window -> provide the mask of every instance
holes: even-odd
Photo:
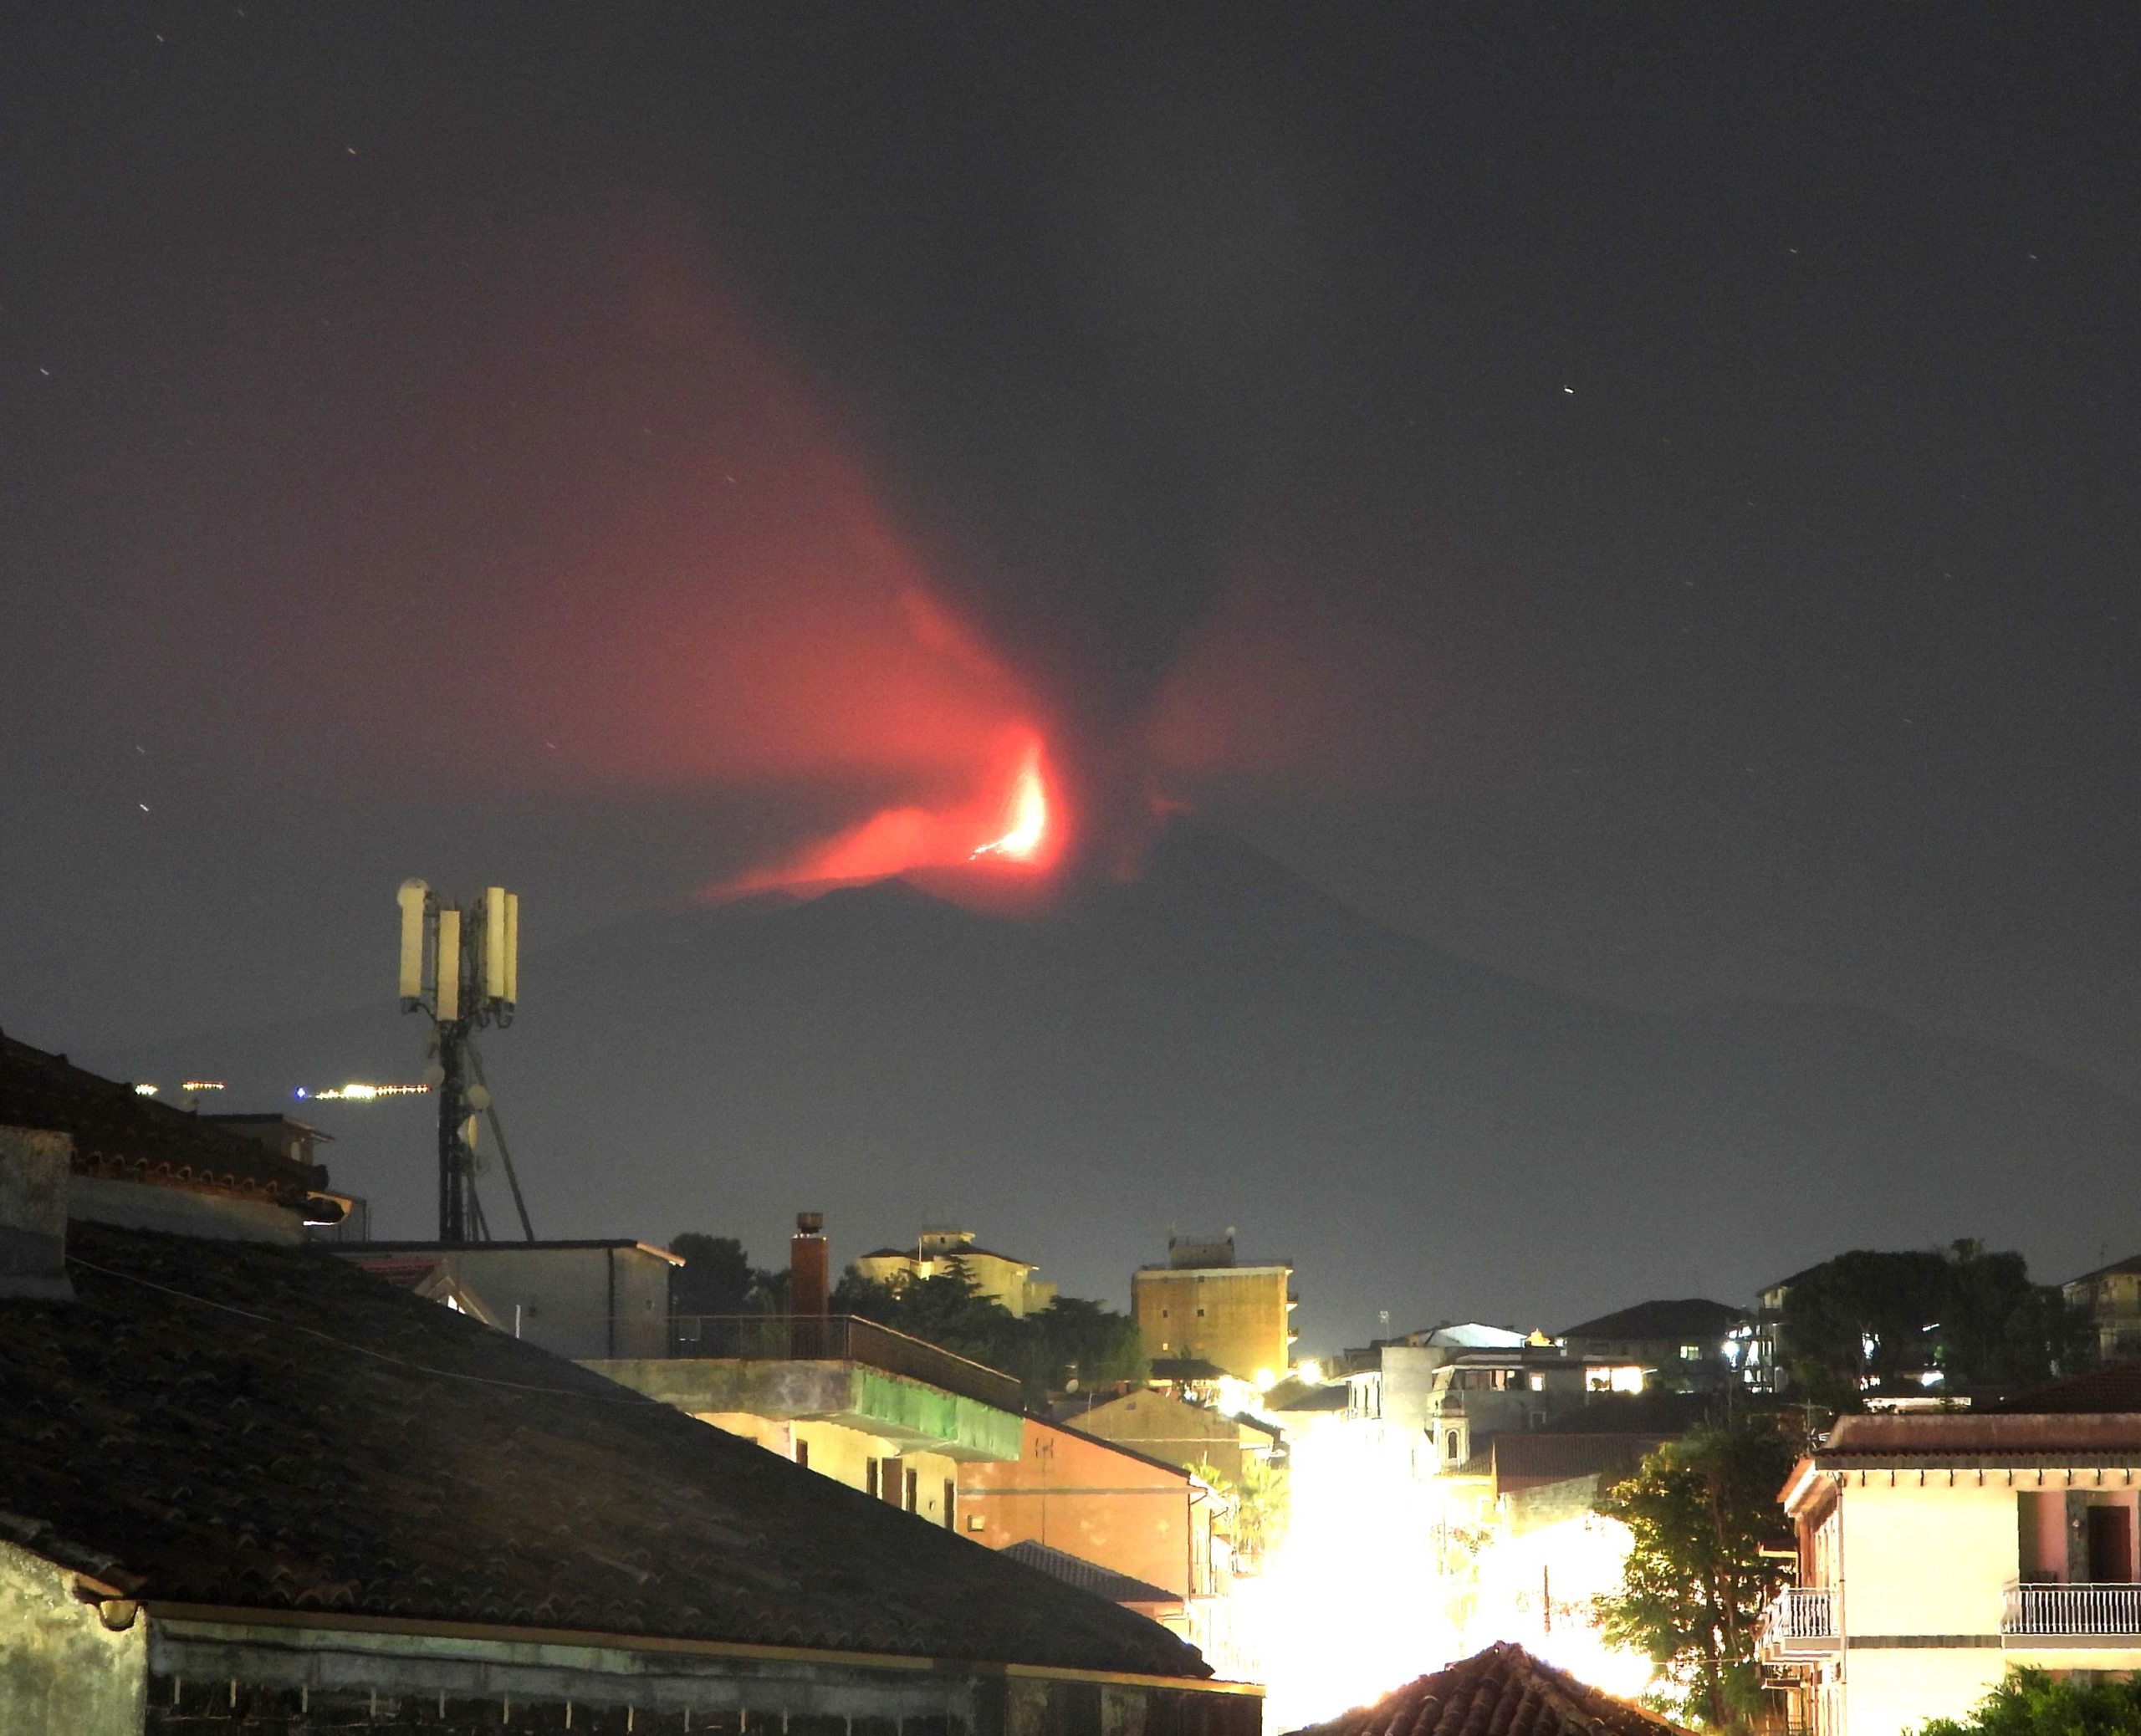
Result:
[[[795,1446],[795,1463],[801,1468],[808,1469],[810,1466],[810,1449],[807,1441],[797,1440]]]
[[[907,1512],[912,1514],[918,1513],[919,1496],[919,1473],[916,1469],[907,1468],[905,1473],[904,1508]]]
[[[1681,1360],[1687,1361],[1694,1361],[1701,1360],[1703,1352],[1701,1345],[1694,1344],[1684,1344],[1679,1346],[1679,1355]]]
[[[1203,1317],[1205,1314],[1205,1309],[1200,1306],[1196,1310],[1196,1315],[1200,1318]]]
[[[945,1478],[943,1486],[943,1524],[947,1529],[957,1529],[956,1508],[956,1483],[952,1478]]]
[[[1458,1432],[1453,1431],[1448,1434],[1446,1441],[1446,1458],[1454,1463],[1459,1458],[1460,1437]]]

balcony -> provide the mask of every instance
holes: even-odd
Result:
[[[2141,1636],[2141,1583],[2016,1583],[2006,1585],[2000,1631],[2007,1636]]]
[[[673,1358],[778,1362],[835,1362],[859,1364],[1017,1414],[1024,1410],[1022,1385],[1014,1377],[866,1319],[847,1315],[682,1315],[672,1317],[667,1355]]]
[[[1781,1662],[1832,1656],[1839,1649],[1837,1596],[1834,1588],[1796,1586],[1783,1588],[1762,1612],[1757,1636],[1757,1654],[1764,1662]]]

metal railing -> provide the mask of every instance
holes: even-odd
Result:
[[[2141,1583],[2030,1583],[2011,1582],[2006,1586],[2001,1632],[2010,1636],[2141,1635]]]
[[[1784,1587],[1764,1610],[1759,1629],[1758,1645],[1772,1653],[1793,1650],[1792,1642],[1836,1639],[1837,1633],[1836,1592],[1832,1587]]]
[[[853,1361],[1016,1413],[1023,1410],[1023,1388],[1017,1378],[861,1317],[846,1315],[678,1315],[672,1317],[669,1354],[672,1357],[723,1360]]]

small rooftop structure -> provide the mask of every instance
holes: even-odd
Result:
[[[1298,1736],[1684,1736],[1682,1728],[1539,1660],[1515,1643],[1503,1642],[1397,1689],[1370,1705],[1298,1733]]]

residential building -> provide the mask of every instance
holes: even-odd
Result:
[[[1793,1723],[1822,1736],[1893,1736],[1934,1718],[1962,1718],[2012,1666],[2121,1674],[2141,1668],[2141,1575],[2136,1564],[2137,1497],[2141,1497],[2141,1362],[2126,1361],[1970,1412],[1844,1416],[1822,1446],[1799,1460],[1781,1495],[1797,1544],[1796,1580],[1765,1612],[1759,1643],[1763,1663],[1790,1687]]]
[[[1490,1730],[1511,1736],[1684,1736],[1679,1727],[1546,1663],[1511,1642],[1500,1642],[1324,1723],[1310,1726],[1295,1736],[1470,1736]]]
[[[1061,1418],[1082,1432],[1132,1447],[1142,1453],[1186,1468],[1208,1464],[1233,1486],[1241,1485],[1244,1464],[1268,1464],[1282,1447],[1283,1433],[1277,1427],[1252,1416],[1232,1414],[1209,1405],[1194,1403],[1165,1391],[1148,1388],[1133,1391]]]
[[[1727,1354],[1745,1386],[1758,1392],[1779,1393],[1789,1391],[1791,1350],[1782,1325],[1786,1300],[1792,1287],[1805,1279],[1816,1268],[1807,1268],[1765,1286],[1757,1293],[1756,1307],[1753,1317],[1729,1330]]]
[[[1230,1505],[1224,1493],[1182,1467],[1039,1417],[1025,1417],[1019,1453],[1009,1459],[971,1461],[962,1467],[958,1485],[960,1533],[999,1550],[1025,1542],[1043,1545],[1166,1591],[1172,1603],[1145,1611],[1195,1644],[1226,1673],[1253,1667],[1235,1648],[1231,1612]]]
[[[860,1258],[854,1264],[859,1274],[871,1282],[895,1288],[905,1283],[962,1271],[981,1297],[997,1302],[1016,1318],[1045,1310],[1055,1299],[1056,1285],[1035,1279],[1035,1264],[976,1247],[974,1232],[960,1229],[923,1229],[912,1249],[883,1248]]]
[[[2062,1285],[2062,1295],[2070,1307],[2086,1311],[2094,1332],[2099,1358],[2108,1360],[2141,1354],[2141,1254],[2084,1274]]]
[[[830,1259],[820,1214],[803,1213],[790,1248],[790,1315],[677,1317],[660,1341],[610,1356],[583,1357],[582,1366],[821,1474],[950,1529],[959,1527],[958,1484],[963,1466],[1018,1458],[1020,1450],[1024,1391],[1014,1377],[866,1319],[827,1313]]]
[[[242,1178],[180,1127],[57,1075],[85,1104],[81,1122],[0,1126],[0,1729],[22,1736],[112,1736],[350,1724],[432,1733],[484,1727],[743,1730],[803,1716],[806,1729],[865,1724],[889,1736],[998,1736],[1037,1728],[1081,1736],[1133,1728],[1159,1736],[1256,1736],[1257,1692],[1215,1682],[1195,1652],[1151,1621],[797,1468],[298,1242],[303,1204],[276,1202],[284,1172]],[[191,1201],[134,1213],[197,1231],[155,1233],[67,1213],[77,1152],[99,1167]],[[229,1198],[285,1213],[284,1234],[269,1237],[259,1211],[223,1211]],[[72,1300],[24,1282],[48,1279],[55,1243]],[[15,1056],[0,1053],[0,1117],[8,1113]],[[196,1152],[188,1174],[166,1161],[176,1146]]]
[[[295,1245],[304,1238],[306,1224],[339,1219],[342,1202],[328,1192],[325,1169],[278,1146],[138,1094],[130,1084],[106,1080],[21,1041],[0,1034],[0,1125],[31,1131],[64,1132],[68,1141],[64,1167],[55,1177],[71,1218],[130,1227]]]
[[[682,1261],[664,1249],[627,1238],[442,1244],[434,1241],[330,1242],[330,1252],[377,1277],[462,1312],[554,1354],[583,1361],[667,1355],[671,1335],[671,1274]]]
[[[1646,1383],[1675,1391],[1715,1391],[1734,1384],[1740,1378],[1731,1352],[1734,1330],[1748,1323],[1745,1311],[1724,1304],[1699,1299],[1646,1301],[1567,1328],[1556,1337],[1572,1354],[1644,1366]]]
[[[1290,1289],[1293,1268],[1290,1262],[1244,1263],[1238,1258],[1234,1230],[1218,1240],[1192,1241],[1169,1236],[1168,1264],[1142,1268],[1132,1275],[1133,1312],[1148,1354],[1156,1359],[1199,1359],[1242,1381],[1267,1388],[1285,1375],[1292,1360],[1291,1310],[1298,1305]]]

